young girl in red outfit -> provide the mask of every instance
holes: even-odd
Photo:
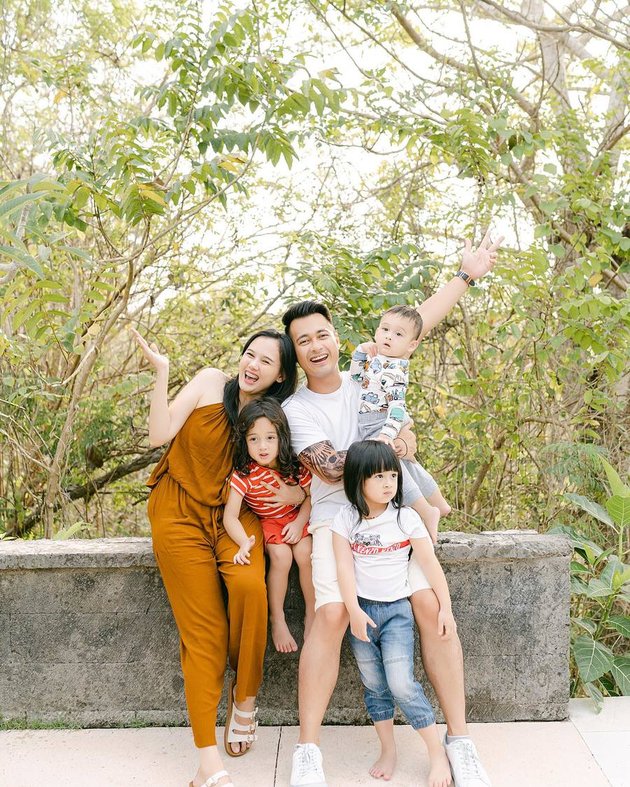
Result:
[[[259,399],[249,404],[240,412],[235,435],[234,466],[229,497],[224,510],[224,528],[239,548],[233,562],[248,565],[250,550],[254,543],[254,536],[248,536],[238,518],[243,500],[260,519],[270,564],[267,580],[268,600],[273,642],[279,652],[293,652],[297,650],[297,644],[286,624],[284,606],[290,568],[294,558],[298,566],[300,581],[306,607],[304,635],[306,639],[314,613],[314,593],[311,574],[311,538],[307,530],[311,510],[309,493],[311,473],[299,463],[292,449],[289,426],[281,406],[271,399]],[[279,484],[277,480],[300,485],[306,494],[301,505],[283,505],[270,501],[270,497]]]

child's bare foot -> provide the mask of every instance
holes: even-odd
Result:
[[[446,516],[450,514],[452,509],[450,505],[445,500],[439,504],[437,506],[440,512],[441,516]]]
[[[428,780],[428,787],[448,787],[452,782],[452,778],[450,766],[444,748],[441,746],[430,754],[430,770]]]
[[[285,653],[296,652],[298,649],[297,643],[291,634],[285,620],[283,619],[274,623],[272,619],[271,626],[272,640],[277,651]]]
[[[433,544],[437,543],[438,526],[441,515],[439,509],[434,506],[429,506],[430,510],[425,513],[422,518]]]
[[[381,779],[388,781],[391,779],[395,768],[397,758],[396,747],[386,749],[382,747],[380,757],[371,767],[369,770],[370,775],[374,778]]]
[[[430,505],[437,507],[440,512],[441,516],[447,516],[452,511],[450,504],[446,500],[439,489],[426,498]]]

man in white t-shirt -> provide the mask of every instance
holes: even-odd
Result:
[[[327,307],[312,301],[306,301],[290,307],[282,318],[286,331],[293,341],[299,363],[308,381],[283,405],[291,428],[293,446],[301,461],[312,473],[311,499],[312,507],[310,530],[313,537],[313,580],[316,597],[315,619],[300,656],[298,692],[300,735],[293,757],[290,787],[327,787],[318,746],[320,727],[338,676],[341,643],[348,624],[348,616],[338,587],[330,524],[340,507],[347,504],[342,479],[346,451],[358,438],[359,386],[338,369],[339,341]],[[438,635],[437,617],[439,605],[432,589],[410,571],[411,600],[415,618],[420,631],[424,667],[438,698],[447,723],[446,747],[457,787],[489,787],[471,740],[466,725],[462,650],[457,634],[446,641]],[[461,270],[445,285],[418,308],[423,320],[422,338],[445,317],[473,282],[492,269],[502,238],[493,243],[486,233],[478,249],[473,252],[467,240]],[[415,437],[405,426],[394,443],[399,456],[413,458],[416,446]]]

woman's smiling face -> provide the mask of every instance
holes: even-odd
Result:
[[[283,378],[281,371],[280,354],[278,341],[272,338],[260,336],[251,342],[240,358],[238,370],[238,381],[241,392],[251,396],[263,394],[276,382],[281,382]]]

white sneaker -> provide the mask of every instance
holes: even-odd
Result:
[[[454,787],[491,787],[491,782],[481,763],[475,746],[471,739],[467,738],[457,738],[448,744],[445,737],[444,744],[448,759],[450,763],[454,781]]]
[[[290,783],[290,787],[327,787],[322,764],[322,755],[318,746],[312,743],[296,744],[293,756]]]

